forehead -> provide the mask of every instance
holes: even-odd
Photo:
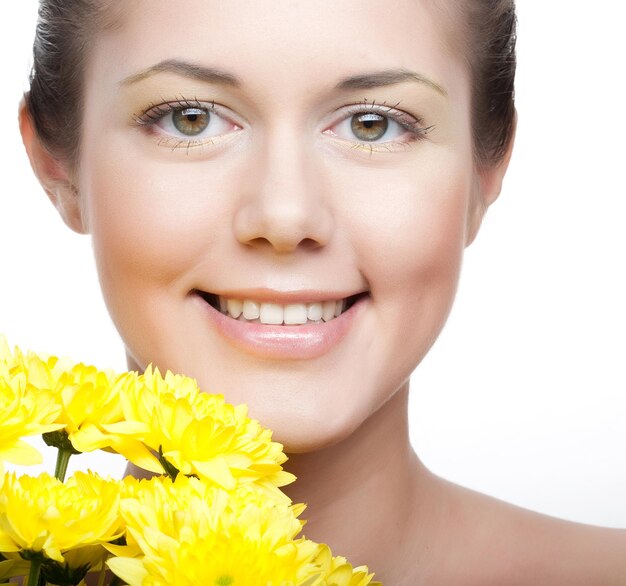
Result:
[[[301,89],[333,83],[338,79],[366,70],[407,69],[433,79],[454,93],[454,87],[465,76],[462,61],[450,49],[454,28],[452,20],[437,8],[439,0],[230,0],[177,0],[173,2],[149,0],[126,0],[120,13],[117,27],[101,32],[95,44],[88,76],[96,70],[107,77],[120,80],[157,63],[174,58],[231,71],[253,89],[261,91],[264,87]]]

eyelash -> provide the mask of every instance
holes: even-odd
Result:
[[[178,110],[183,110],[189,108],[194,108],[206,110],[211,114],[220,115],[214,101],[208,102],[201,102],[196,98],[190,100],[181,96],[171,101],[165,101],[150,104],[146,110],[138,114],[134,114],[132,118],[136,126],[143,128],[155,135],[154,128],[156,124],[168,115]],[[197,140],[190,138],[186,139],[170,136],[159,136],[158,146],[168,146],[173,150],[180,148],[186,148],[187,152],[191,148],[211,144],[213,141],[209,139]]]
[[[353,142],[355,149],[363,148],[371,152],[382,150],[392,151],[399,147],[406,146],[414,142],[425,140],[428,134],[434,130],[435,125],[424,126],[424,120],[414,116],[402,110],[397,109],[399,102],[392,106],[388,106],[385,101],[381,104],[377,104],[375,100],[369,101],[366,99],[348,106],[343,110],[341,119],[332,126],[335,126],[345,120],[360,114],[377,114],[395,122],[411,134],[410,139],[405,141],[369,142],[356,140],[347,142]]]
[[[435,125],[424,126],[423,120],[397,108],[399,102],[393,106],[387,106],[385,102],[377,104],[375,100],[369,101],[366,99],[345,107],[341,111],[342,117],[332,125],[336,126],[341,122],[360,114],[377,114],[393,121],[410,133],[409,140],[396,140],[384,142],[373,142],[343,139],[338,139],[351,143],[355,149],[363,148],[372,152],[382,150],[391,151],[414,142],[425,140],[430,132],[434,129]],[[136,126],[143,128],[155,135],[153,127],[164,118],[175,111],[190,108],[202,109],[218,116],[224,117],[214,102],[202,102],[195,98],[191,100],[182,97],[169,101],[150,104],[146,110],[138,114],[133,115],[133,120]],[[191,138],[184,138],[160,135],[158,142],[158,146],[168,146],[173,150],[180,148],[187,148],[198,147],[212,144],[213,140],[209,139],[195,140]]]

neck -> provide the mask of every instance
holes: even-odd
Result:
[[[336,555],[346,556],[353,565],[365,564],[376,573],[376,579],[389,584],[403,584],[409,575],[414,575],[417,567],[425,568],[426,539],[432,537],[428,528],[435,522],[437,487],[436,479],[420,462],[410,445],[408,427],[408,382],[389,401],[347,438],[336,445],[311,453],[290,455],[286,468],[298,477],[298,481],[284,489],[294,502],[308,505],[303,517],[307,522],[302,534],[312,540],[328,544]]]

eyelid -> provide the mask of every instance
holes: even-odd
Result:
[[[182,97],[172,100],[166,100],[156,103],[152,103],[143,111],[132,116],[133,120],[137,125],[144,126],[148,126],[154,124],[170,113],[178,109],[191,108],[201,108],[214,112],[215,102],[202,102],[196,99],[192,100],[188,100]]]

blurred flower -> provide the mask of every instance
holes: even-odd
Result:
[[[30,564],[26,561],[21,559],[7,560],[0,561],[0,583],[13,577],[26,575],[28,572]]]
[[[45,473],[37,477],[5,475],[0,490],[0,552],[40,552],[48,558],[63,563],[67,561],[63,555],[69,550],[91,545],[96,545],[116,539],[122,533],[119,515],[119,482],[103,479],[96,475],[78,472],[64,484]]]
[[[41,574],[46,583],[63,586],[76,586],[84,579],[88,572],[92,572],[99,571],[108,556],[108,552],[100,545],[81,547],[64,552],[63,556],[65,560],[63,563],[53,560],[47,560],[41,567]]]

